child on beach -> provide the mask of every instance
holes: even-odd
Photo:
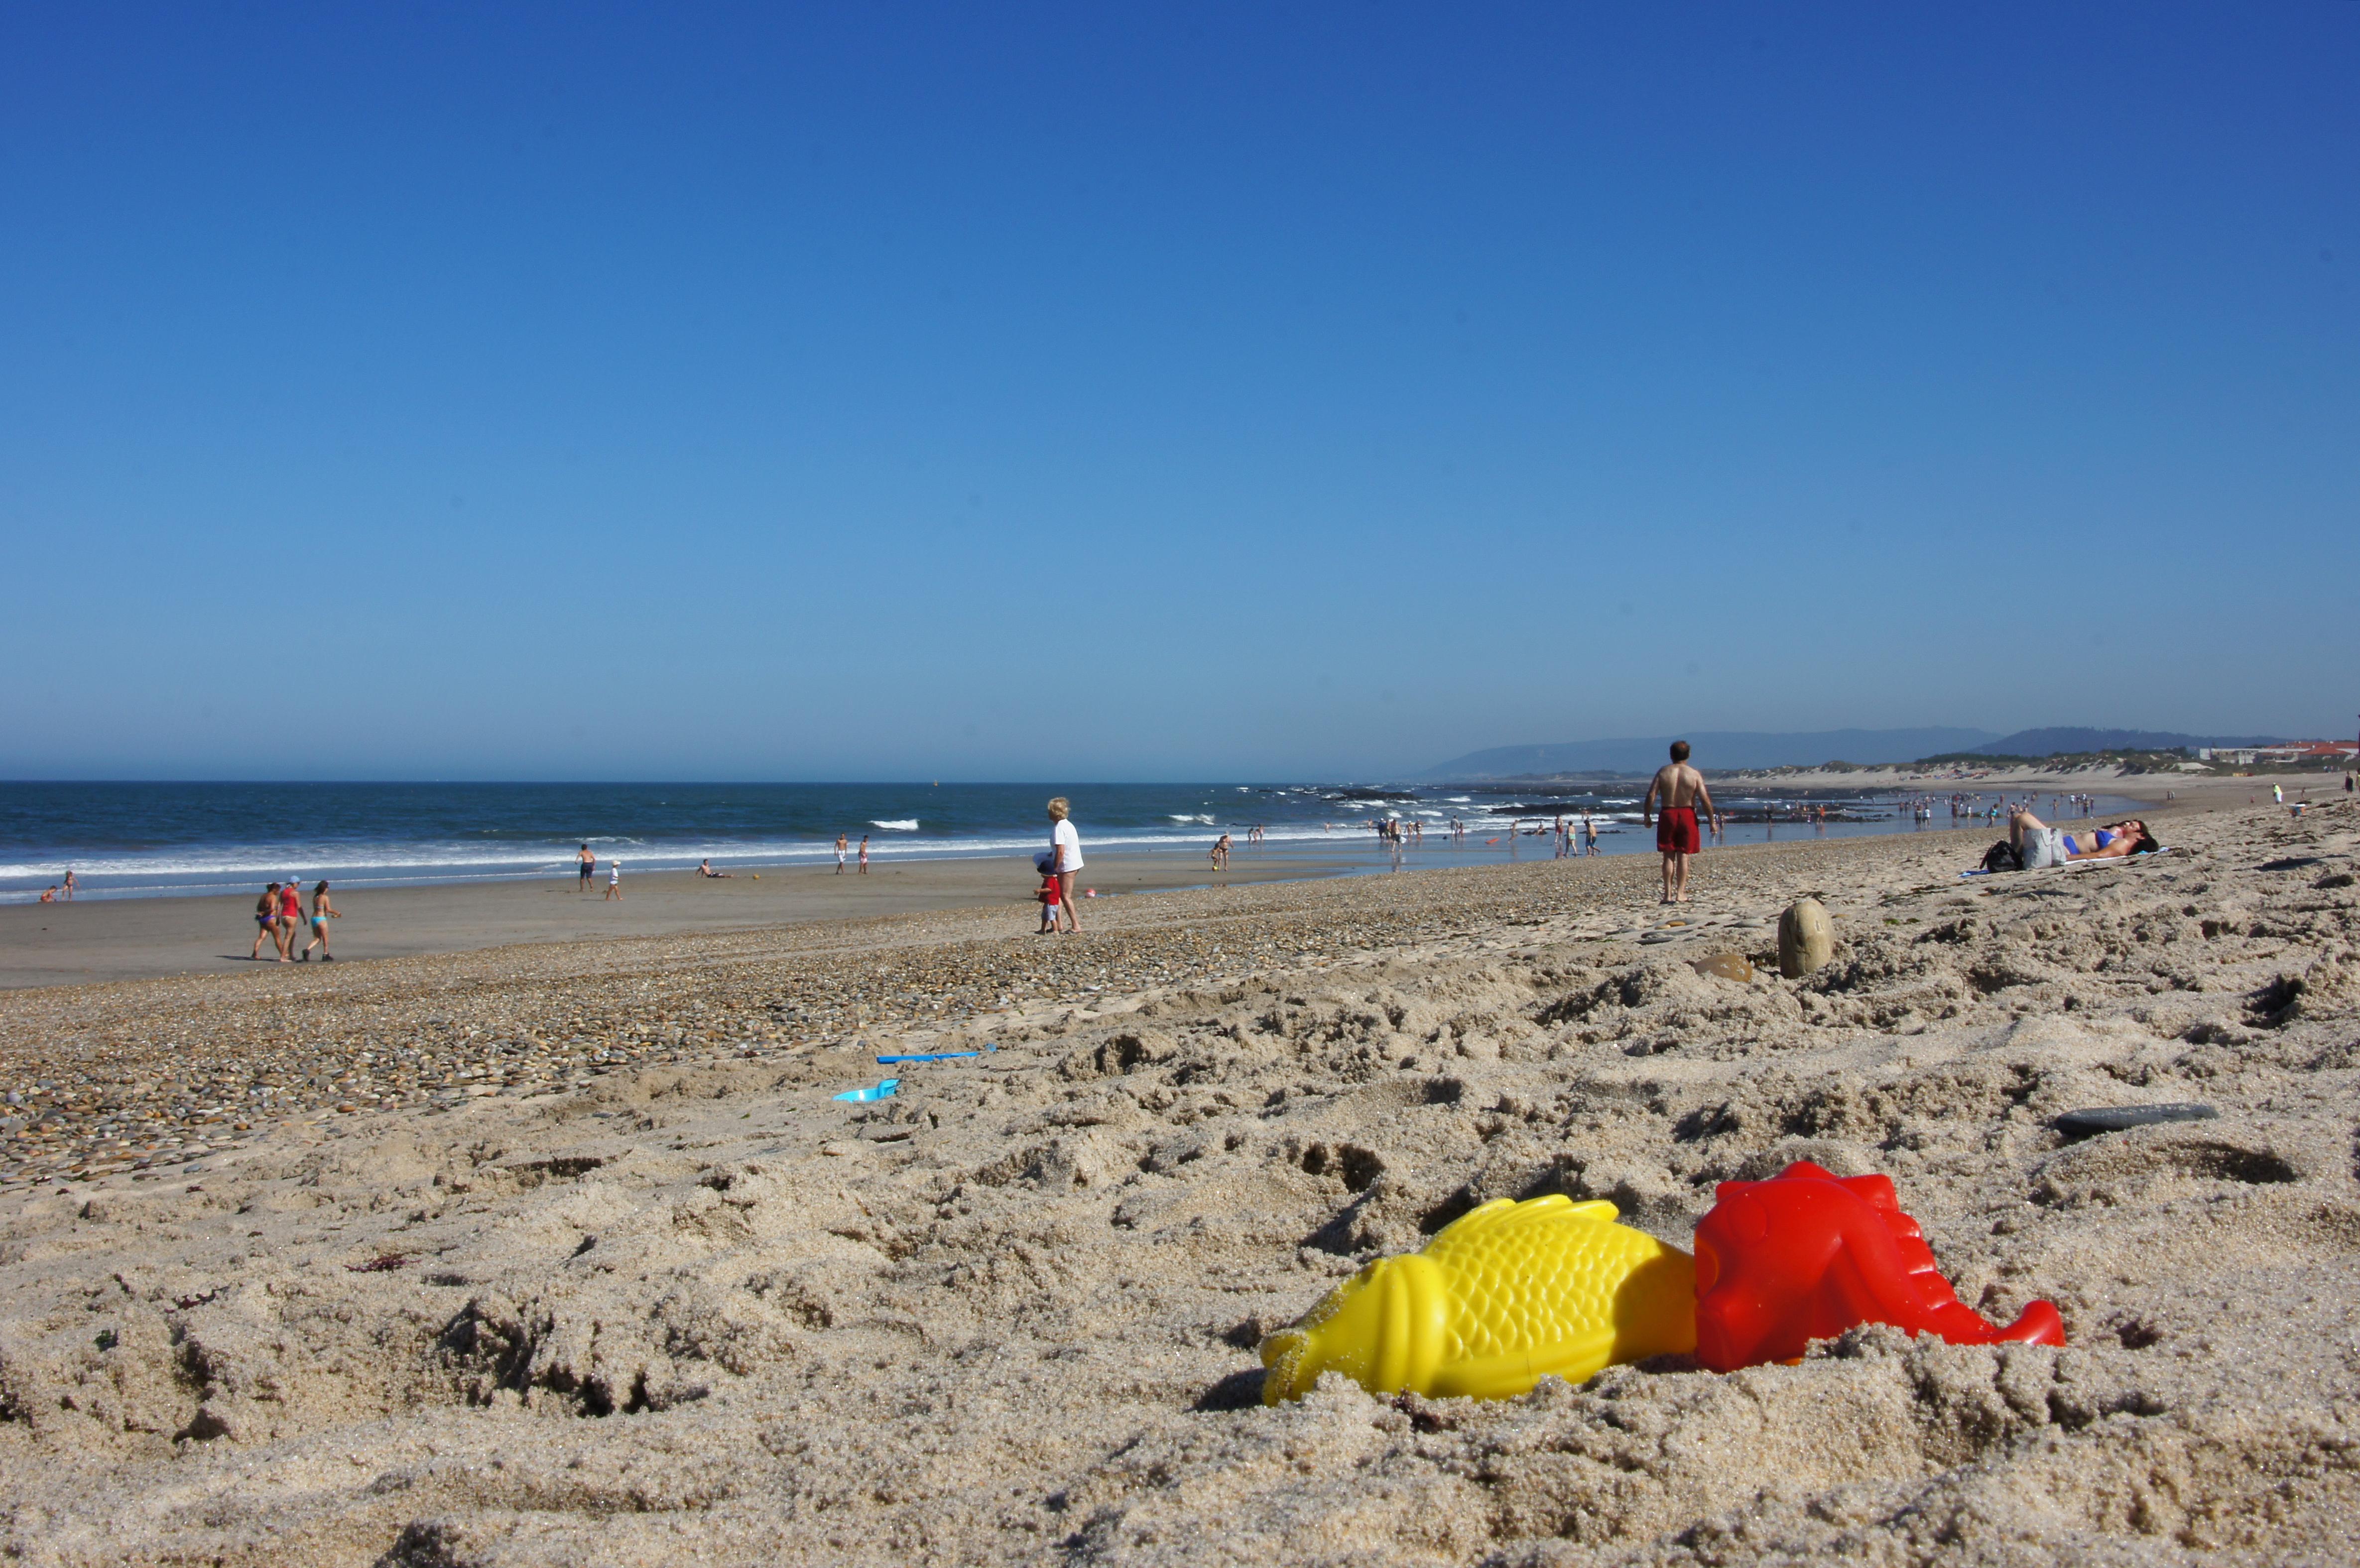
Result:
[[[605,898],[601,901],[619,901],[623,898],[619,887],[620,864],[618,860],[610,858],[608,862],[609,871],[609,880]]]
[[[1045,851],[1033,856],[1042,879],[1036,897],[1042,907],[1042,921],[1035,934],[1054,934],[1059,921],[1062,901],[1060,878],[1050,867],[1051,857]]]

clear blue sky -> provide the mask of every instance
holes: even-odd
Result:
[[[1400,774],[1483,746],[1696,729],[2077,724],[2309,734],[2352,729],[2360,488],[2360,6],[42,6],[0,10],[0,530],[9,585],[0,774],[57,777],[1210,778]]]

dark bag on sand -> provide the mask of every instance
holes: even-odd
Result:
[[[2020,854],[2016,845],[2007,840],[2003,839],[1994,844],[1983,858],[1982,868],[1984,872],[2019,871],[2024,868]]]

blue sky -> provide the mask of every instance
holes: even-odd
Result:
[[[19,777],[1182,778],[1405,773],[1477,746],[1684,730],[2078,724],[2311,735],[2353,727],[2352,588],[2360,566],[2360,7],[1438,7],[1359,4],[1305,7],[8,6],[0,12],[0,528],[11,585],[0,772]]]

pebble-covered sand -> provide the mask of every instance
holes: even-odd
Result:
[[[2360,814],[2340,803],[2305,816],[2243,810],[2174,823],[2180,855],[2133,864],[1961,881],[1988,833],[1837,841],[1708,854],[1695,905],[1660,909],[1646,860],[1557,862],[1104,900],[1082,939],[1040,939],[996,910],[713,937],[654,939],[0,996],[0,1557],[36,1563],[1134,1563],[2346,1561],[2360,1524]],[[1998,1317],[2042,1296],[2064,1312],[2068,1346],[1952,1347],[1864,1329],[1786,1366],[1721,1376],[1663,1361],[1496,1403],[1374,1398],[1334,1381],[1297,1406],[1261,1408],[1254,1345],[1371,1256],[1410,1248],[1477,1201],[1554,1191],[1615,1201],[1628,1221],[1684,1247],[1718,1180],[1767,1175],[1795,1158],[1893,1177],[1964,1301]],[[1834,961],[1799,982],[1767,969],[1778,910],[1808,891],[1837,915]],[[2208,1101],[2220,1117],[2068,1140],[2052,1121],[2076,1106]],[[892,1073],[901,1093],[867,1106],[828,1097]],[[963,1051],[974,1059],[880,1068],[878,1052]]]

